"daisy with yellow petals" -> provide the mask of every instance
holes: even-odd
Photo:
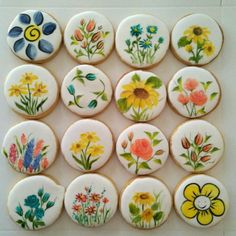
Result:
[[[89,155],[91,155],[93,157],[97,157],[104,153],[104,146],[100,145],[94,145],[90,147],[89,146],[88,151]]]
[[[18,96],[27,94],[27,89],[24,85],[20,84],[17,85],[16,83],[15,85],[11,85],[11,86],[8,91],[9,91],[9,96],[12,96],[10,97],[14,96],[18,97]]]
[[[79,154],[86,146],[87,145],[83,142],[79,141],[76,141],[72,143],[70,147],[70,151],[74,154]]]
[[[87,143],[92,142],[96,143],[96,142],[100,141],[100,139],[96,134],[96,132],[85,132],[87,133],[83,133],[80,135],[80,139],[81,138],[83,142]]]
[[[138,204],[146,206],[148,205],[152,205],[152,204],[155,200],[155,199],[152,194],[151,194],[148,192],[138,192],[132,197],[132,201],[133,200],[135,204]]]
[[[40,83],[36,82],[34,85],[33,89],[32,87],[33,96],[38,97],[42,96],[43,95],[48,93],[47,86],[45,83],[44,85],[41,81]]]
[[[203,52],[208,56],[214,55],[213,54],[215,51],[215,47],[212,42],[209,42],[209,41],[205,43],[204,46]]]
[[[26,85],[27,84],[31,85],[34,81],[38,79],[38,76],[30,72],[28,73],[23,74],[20,81],[21,83]]]
[[[184,35],[186,36],[189,41],[193,41],[195,43],[202,43],[207,40],[208,40],[208,35],[209,37],[210,32],[207,27],[203,27],[196,25],[194,25],[188,28],[188,29],[184,31]]]

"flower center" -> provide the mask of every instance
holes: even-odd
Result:
[[[29,26],[25,29],[24,34],[25,39],[31,42],[33,42],[39,39],[41,35],[41,32],[38,26],[34,25],[31,25]]]
[[[142,194],[141,193],[140,198],[144,200],[149,198],[147,194]]]
[[[194,202],[194,206],[199,210],[206,210],[210,208],[211,204],[211,202],[209,198],[205,196],[200,196],[196,198]]]
[[[139,98],[142,99],[147,99],[149,96],[149,94],[145,89],[141,88],[136,88],[134,91],[134,95]]]
[[[193,33],[198,36],[202,34],[202,29],[200,27],[196,27],[193,29]]]

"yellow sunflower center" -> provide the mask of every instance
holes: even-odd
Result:
[[[202,27],[196,27],[193,29],[193,33],[198,36],[202,34],[203,32],[201,28]]]
[[[194,204],[194,205],[197,209],[202,211],[205,210],[209,209],[211,205],[211,201],[208,197],[204,196],[199,196],[195,199]]]
[[[27,27],[24,32],[24,36],[26,39],[27,40],[31,42],[33,42],[39,39],[41,35],[41,32],[38,26],[35,25],[31,25]]]
[[[143,99],[147,99],[149,97],[149,93],[143,88],[135,88],[134,91],[134,95],[138,98]]]

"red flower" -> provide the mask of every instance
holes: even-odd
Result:
[[[202,90],[198,90],[194,92],[193,91],[190,95],[190,98],[191,102],[195,104],[196,105],[200,106],[204,105],[207,101],[207,97],[204,91]]]
[[[72,208],[73,211],[79,212],[81,209],[81,205],[73,205]]]
[[[191,91],[195,89],[195,87],[196,89],[199,83],[197,80],[190,78],[188,78],[184,84],[184,88],[187,90]]]
[[[9,159],[12,164],[14,164],[17,158],[17,149],[16,144],[11,144],[9,152]]]
[[[22,145],[26,145],[27,141],[26,135],[23,133],[21,136],[21,141]]]
[[[41,165],[43,169],[46,169],[48,167],[49,163],[47,158],[46,157],[42,159],[44,160],[41,161]]]
[[[153,151],[150,141],[147,139],[137,139],[131,146],[131,153],[144,160],[149,160],[151,158]]]
[[[189,101],[189,97],[184,95],[185,94],[180,93],[182,94],[179,94],[178,98],[177,98],[180,103],[184,105],[186,105]]]
[[[109,199],[105,197],[102,199],[103,204],[104,203],[105,204],[109,202]]]
[[[82,202],[86,202],[87,198],[86,195],[82,194],[83,193],[79,193],[75,195],[77,196],[75,197],[77,201]]]
[[[20,171],[23,167],[23,161],[24,160],[20,159],[18,161],[18,168]]]
[[[34,172],[33,171],[33,167],[32,166],[28,166],[30,167],[28,168],[30,173]]]
[[[92,193],[90,197],[90,201],[95,202],[99,202],[101,198],[100,194]]]
[[[74,36],[77,41],[81,41],[85,38],[84,37],[79,29],[76,29],[74,33]]]
[[[95,214],[96,210],[96,207],[94,206],[90,206],[85,209],[85,213],[89,215]]]
[[[96,25],[94,20],[89,20],[89,23],[88,23],[86,28],[87,32],[90,32],[94,30],[95,26]]]

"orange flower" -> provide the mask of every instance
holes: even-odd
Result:
[[[24,160],[20,159],[18,161],[18,168],[20,171],[23,167],[23,161]]]
[[[206,161],[210,160],[210,156],[203,156],[203,158],[202,156],[200,160],[203,162],[208,162]]]
[[[38,156],[40,152],[43,147],[44,142],[41,138],[37,143],[35,149],[34,150],[34,154],[33,152],[34,157]]]
[[[90,32],[94,30],[96,25],[94,20],[89,20],[89,23],[88,23],[86,28],[87,32]]]
[[[101,36],[100,30],[99,32],[98,32],[94,34],[93,35],[91,39],[91,40],[93,43],[99,40]]]
[[[197,80],[190,78],[188,78],[185,83],[184,86],[184,88],[190,91],[194,90],[198,85],[199,84]]]
[[[44,160],[41,161],[41,165],[43,169],[46,169],[48,167],[49,163],[47,158],[46,157],[42,159]]]
[[[153,151],[150,141],[147,139],[137,139],[131,146],[131,153],[144,160],[149,160],[151,158]]]
[[[79,193],[75,195],[77,196],[75,197],[77,201],[82,202],[86,202],[87,198],[86,195],[82,194],[83,193]]]
[[[189,149],[190,148],[190,144],[189,140],[185,137],[181,139],[181,142],[184,149]]]
[[[94,206],[90,206],[85,209],[85,213],[88,215],[92,215],[96,213],[96,207]]]
[[[73,211],[79,212],[81,209],[81,205],[73,205],[72,208]]]
[[[92,193],[90,197],[90,201],[95,202],[99,202],[101,198],[100,194]]]
[[[102,199],[103,204],[104,203],[105,204],[109,202],[109,199],[105,197]]]
[[[191,102],[195,104],[196,105],[200,106],[204,105],[207,101],[207,97],[204,91],[203,90],[199,90],[194,92],[193,91],[190,95],[190,98]]]
[[[179,94],[178,98],[177,98],[180,103],[184,105],[186,105],[189,101],[189,97],[184,95],[185,94],[180,93],[182,94]]]
[[[194,140],[195,144],[199,146],[202,144],[203,140],[203,136],[199,133],[195,136]]]
[[[82,41],[84,37],[79,29],[76,29],[74,33],[74,36],[77,41]]]
[[[204,146],[203,146],[202,150],[205,152],[209,152],[212,147],[212,144],[208,144]]]
[[[21,141],[22,145],[26,145],[27,141],[27,138],[25,134],[23,133],[21,136]]]

